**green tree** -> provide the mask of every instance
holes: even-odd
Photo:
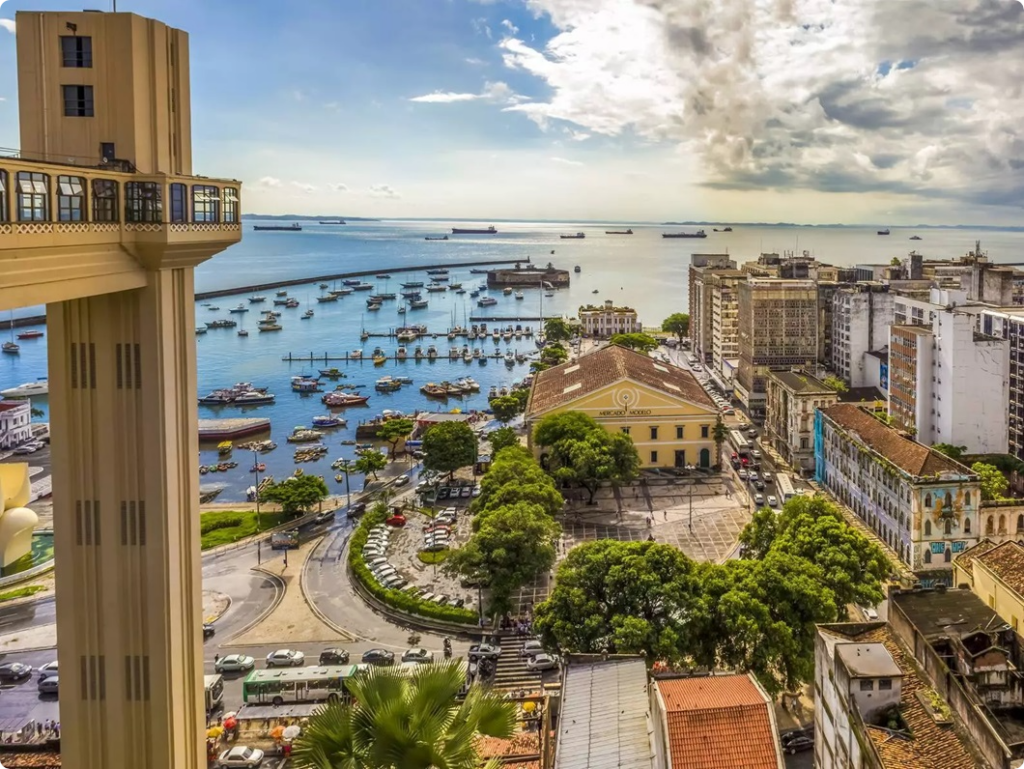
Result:
[[[491,446],[494,456],[503,449],[506,448],[520,445],[519,437],[515,429],[511,427],[505,426],[492,431],[488,436],[488,440]]]
[[[541,351],[540,356],[541,362],[551,366],[560,364],[564,362],[568,359],[568,352],[562,346],[549,344]]]
[[[825,386],[839,393],[845,393],[849,389],[845,381],[834,375],[828,375],[821,381]]]
[[[473,686],[463,702],[457,698],[465,683],[465,674],[459,661],[418,666],[411,675],[397,667],[371,667],[357,674],[348,684],[352,698],[350,702],[329,704],[312,715],[296,742],[292,761],[301,769],[430,769],[437,767],[452,769],[497,769],[498,759],[483,765],[477,749],[477,735],[507,738],[513,734],[516,712],[514,703],[485,688]]]
[[[372,475],[373,479],[377,481],[377,473],[385,468],[387,464],[387,456],[383,453],[374,449],[359,452],[356,459],[352,464],[352,469],[364,475]]]
[[[482,574],[487,576],[490,589],[491,611],[501,613],[510,610],[512,592],[533,581],[552,567],[556,556],[555,542],[560,534],[560,526],[538,505],[521,501],[491,510],[482,518],[466,545],[450,553],[447,563],[450,571],[468,576]]]
[[[899,257],[893,257],[890,261],[890,266],[892,266],[896,267],[901,266],[902,263]]]
[[[974,462],[971,467],[972,472],[979,476],[982,496],[982,500],[1002,500],[1009,486],[1008,480],[998,468],[990,464],[982,462]]]
[[[689,314],[683,313],[673,313],[662,322],[662,331],[674,334],[680,342],[688,335],[690,320]]]
[[[534,626],[547,646],[574,653],[597,653],[644,654],[651,660],[683,661],[686,653],[687,617],[696,586],[692,579],[693,563],[674,546],[651,542],[621,542],[613,540],[597,540],[574,547],[559,567],[554,589],[547,600],[536,607]]]
[[[530,371],[535,374],[539,373],[552,367],[551,364],[547,363],[542,360],[535,360],[530,363]]]
[[[716,449],[716,466],[722,467],[722,447],[728,437],[728,429],[719,415],[711,432],[711,436],[715,443]]]
[[[609,340],[609,344],[621,346],[645,354],[658,348],[659,344],[652,336],[642,333],[621,333],[612,335]]]
[[[439,473],[446,473],[450,477],[460,468],[474,464],[477,458],[477,437],[470,426],[463,422],[442,422],[427,429],[423,438],[424,468]]]
[[[496,419],[504,423],[510,422],[523,411],[525,404],[521,405],[520,399],[513,396],[499,396],[489,401],[489,405]]]
[[[572,337],[572,328],[563,318],[550,318],[544,322],[544,333],[549,342],[557,343],[567,341]]]
[[[530,483],[509,483],[484,497],[482,492],[479,498],[484,502],[476,509],[478,514],[473,523],[474,527],[478,527],[483,519],[492,511],[517,502],[525,502],[536,505],[552,518],[563,509],[564,499],[547,477],[541,481]]]
[[[291,477],[281,482],[269,485],[261,494],[261,500],[279,504],[284,512],[292,514],[312,509],[328,496],[328,489],[322,478],[312,475],[304,475],[296,477]]]
[[[30,407],[30,417],[35,418],[40,418],[44,416],[45,412],[38,408],[34,407]]]
[[[967,446],[957,446],[946,443],[937,443],[932,446],[932,448],[939,452],[956,461],[961,461],[964,454],[967,450]]]
[[[390,447],[389,455],[394,459],[396,455],[397,444],[402,440],[408,437],[413,431],[415,424],[412,419],[402,418],[396,418],[385,421],[378,429],[377,434],[377,438],[387,443]]]

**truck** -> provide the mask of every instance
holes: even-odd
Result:
[[[271,535],[270,542],[270,546],[272,550],[285,549],[297,549],[299,546],[299,533],[298,529],[291,529],[286,531],[276,532]]]

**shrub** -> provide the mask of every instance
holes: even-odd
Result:
[[[215,518],[211,520],[204,520],[201,525],[201,534],[207,534],[215,530],[236,527],[242,525],[244,519],[240,516],[230,516],[221,518]]]
[[[446,622],[476,626],[478,617],[475,611],[430,603],[405,592],[386,588],[376,581],[366,565],[362,553],[370,529],[384,522],[387,516],[385,512],[370,510],[362,519],[350,541],[349,562],[352,573],[368,592],[387,605],[400,611]]]

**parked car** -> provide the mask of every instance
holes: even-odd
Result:
[[[531,657],[541,653],[543,653],[543,647],[539,639],[532,639],[525,642],[519,653],[519,657]]]
[[[396,574],[382,579],[381,584],[388,589],[399,590],[405,587],[407,583],[405,579]]]
[[[415,647],[409,649],[403,654],[401,659],[403,663],[432,663],[434,659],[434,653],[422,647]]]
[[[215,634],[215,630],[214,626],[210,623],[203,623],[203,636],[204,640],[210,638]]]
[[[39,678],[40,681],[52,676],[56,676],[58,672],[58,661],[54,661],[43,665],[38,668]]]
[[[218,659],[214,664],[215,672],[219,673],[242,672],[252,669],[255,665],[255,661],[253,657],[242,654],[230,654]]]
[[[32,666],[17,662],[0,664],[0,680],[11,681],[15,681],[30,677],[33,671]]]
[[[466,486],[461,489],[460,494],[460,498],[470,498],[472,495],[473,487],[469,486]]]
[[[812,750],[814,746],[814,738],[805,734],[799,734],[786,741],[783,744],[783,749],[786,754],[793,754],[805,751]]]
[[[447,486],[439,488],[435,498],[437,500],[441,500],[448,499],[450,490]]]
[[[14,454],[23,455],[31,454],[36,452],[43,448],[43,444],[36,442],[28,442],[12,450]]]
[[[476,497],[480,496],[482,490],[480,484],[476,484],[472,490],[472,497]]]
[[[261,749],[244,746],[235,746],[221,753],[218,759],[219,766],[223,769],[227,769],[233,767],[240,767],[243,769],[256,769],[262,765],[264,758],[264,753]]]
[[[502,651],[501,647],[491,644],[484,643],[472,645],[469,650],[468,656],[470,660],[481,659],[496,659],[501,656]]]
[[[404,515],[396,513],[387,518],[386,521],[387,525],[395,527],[404,527],[408,521]]]
[[[304,653],[298,650],[286,649],[281,649],[267,655],[266,662],[268,668],[280,666],[291,666],[298,667],[303,665],[305,660]]]
[[[54,675],[38,681],[38,692],[43,695],[54,694],[54,695],[58,694],[58,675]]]
[[[382,565],[371,571],[375,578],[380,582],[398,573],[394,566],[388,565]]]
[[[382,556],[379,556],[374,558],[366,560],[366,563],[369,568],[373,569],[376,567],[386,565],[388,562],[386,557]]]
[[[320,652],[318,661],[320,665],[344,665],[349,663],[350,657],[350,653],[344,649],[338,648],[329,648]]]
[[[873,621],[878,620],[878,613],[876,609],[870,606],[861,607],[866,619]],[[0,677],[2,677],[2,673],[0,673]],[[0,669],[2,669],[1,665]]]
[[[448,601],[448,605],[457,608],[464,608],[466,601],[462,598],[454,598]]]
[[[395,654],[387,649],[371,649],[363,653],[360,661],[365,664],[378,665],[390,665],[394,663]]]
[[[362,552],[365,560],[376,557],[385,556],[385,551],[383,547],[373,546],[365,546]]]
[[[450,549],[450,544],[447,540],[441,541],[440,540],[427,543],[422,549],[423,552],[438,552]]]
[[[314,524],[321,524],[331,520],[335,517],[337,510],[335,509],[318,512],[313,519]]]
[[[526,663],[527,669],[533,671],[541,671],[557,669],[559,666],[558,658],[552,654],[542,653],[528,659]]]

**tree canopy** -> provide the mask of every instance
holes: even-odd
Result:
[[[666,332],[674,334],[680,341],[688,334],[690,322],[690,316],[685,313],[673,313],[664,320],[662,324],[662,330]]]
[[[622,433],[611,434],[590,417],[582,412],[569,411],[551,415],[539,421],[534,432],[534,440],[541,446],[549,450],[547,454],[548,471],[558,480],[579,486],[588,491],[590,504],[601,481],[610,481],[616,484],[629,482],[639,474],[640,460],[630,437]]]
[[[845,381],[834,375],[828,375],[821,381],[825,386],[839,393],[845,393],[849,389]]]
[[[395,769],[431,769],[442,766],[451,769],[476,769],[483,766],[477,748],[477,735],[507,738],[513,734],[516,714],[515,703],[483,687],[472,687],[463,701],[457,699],[466,681],[461,662],[453,661],[421,665],[410,675],[398,667],[371,667],[359,673],[347,683],[352,698],[350,702],[329,704],[315,711],[295,743],[293,761],[299,769]],[[484,769],[496,769],[498,762],[495,758]]]
[[[471,427],[463,422],[442,422],[427,429],[423,437],[424,467],[438,473],[446,473],[451,475],[460,468],[474,464],[477,458],[477,438]]]
[[[506,426],[494,430],[489,434],[488,438],[493,454],[496,454],[505,448],[520,445],[519,437],[515,429],[511,427]]]
[[[550,366],[557,365],[564,362],[568,359],[568,352],[560,345],[550,344],[543,348],[540,354],[540,362]]]
[[[328,488],[321,477],[313,475],[304,475],[296,477],[291,477],[283,481],[269,485],[261,494],[261,500],[278,503],[284,512],[293,514],[312,509],[328,496]]]
[[[993,465],[979,461],[971,464],[971,470],[979,476],[982,497],[985,501],[1003,499],[1009,486],[1008,480],[998,468]]]
[[[939,452],[956,461],[961,461],[967,449],[967,446],[957,446],[946,443],[937,443],[932,445],[932,448]]]
[[[364,475],[371,475],[376,481],[378,471],[383,470],[387,464],[387,456],[381,452],[374,449],[370,449],[359,452],[357,457],[352,464],[352,469]]]
[[[495,418],[504,423],[510,422],[524,410],[525,404],[518,398],[510,395],[508,396],[501,396],[494,398],[489,401],[489,405],[493,413]]]
[[[610,344],[617,345],[642,353],[647,353],[658,348],[659,344],[652,336],[642,333],[621,333],[612,335],[609,341]]]
[[[549,342],[557,343],[569,340],[572,336],[572,328],[563,318],[550,318],[544,322],[544,333]]]
[[[377,438],[389,444],[390,448],[390,456],[394,459],[396,451],[397,444],[412,433],[415,426],[413,420],[406,418],[396,418],[385,421],[378,429],[377,434]]]

